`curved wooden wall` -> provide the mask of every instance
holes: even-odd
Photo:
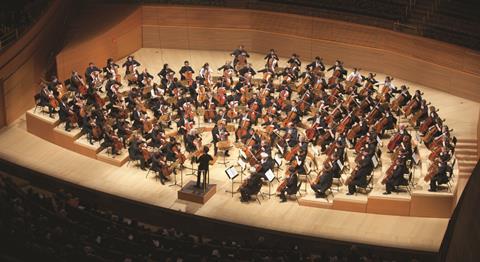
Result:
[[[142,11],[140,7],[136,6],[117,6],[117,10],[111,10],[103,5],[95,14],[91,14],[92,17],[97,17],[105,14],[105,10],[110,10],[108,14],[124,16],[117,19],[110,18],[110,24],[106,24],[94,19],[95,23],[87,25],[85,29],[89,31],[90,26],[99,27],[103,28],[104,32],[95,32],[94,35],[89,37],[88,32],[83,36],[87,39],[78,39],[62,50],[57,56],[57,73],[60,79],[65,79],[69,77],[72,70],[78,71],[82,75],[89,62],[92,62],[99,66],[104,66],[107,58],[113,58],[117,60],[132,53],[141,48],[141,41],[142,37],[141,26],[141,17]],[[81,23],[77,26],[82,26],[82,18],[76,21]]]
[[[318,54],[330,64],[336,59],[344,60],[347,66],[355,66],[368,70],[390,74],[400,78],[455,94],[473,100],[480,101],[480,53],[461,47],[429,39],[407,35],[387,30],[326,19],[261,11],[198,7],[144,6],[142,23],[143,39],[142,47],[229,50],[243,43],[249,51],[265,53],[271,48],[275,48],[281,56],[289,56],[294,52],[300,55],[303,60],[308,61]]]
[[[0,127],[10,123],[15,120],[34,104],[33,96],[37,92],[39,79],[43,76],[48,66],[52,61],[51,57],[55,48],[58,48],[62,41],[60,37],[66,27],[65,21],[68,16],[73,2],[69,0],[63,1],[55,0],[48,9],[29,31],[13,45],[0,55],[0,88]]]

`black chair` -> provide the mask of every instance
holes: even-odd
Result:
[[[34,96],[34,101],[35,105],[34,112],[34,114],[39,106],[42,110],[43,109],[42,100],[41,101],[41,96],[39,93]],[[40,111],[43,112],[43,110]]]
[[[298,204],[298,199],[297,195],[298,193],[301,197],[302,196],[300,191],[303,181],[299,181],[299,182],[293,192],[292,191],[288,193],[287,191],[287,197],[289,197],[294,196]]]

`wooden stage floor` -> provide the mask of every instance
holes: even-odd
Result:
[[[448,218],[432,218],[388,215],[344,211],[325,208],[316,208],[299,205],[294,199],[281,204],[276,197],[260,199],[261,203],[253,202],[244,204],[239,201],[238,194],[233,196],[225,190],[231,190],[231,184],[224,172],[225,166],[217,163],[211,172],[210,182],[217,184],[217,193],[204,205],[176,199],[179,187],[165,186],[156,181],[151,173],[146,179],[146,172],[132,165],[118,167],[66,149],[35,136],[27,132],[25,116],[0,131],[0,157],[66,181],[108,193],[154,205],[221,220],[292,233],[375,245],[410,249],[433,252],[438,251],[448,224]],[[472,139],[476,137],[479,104],[428,88],[397,80],[396,85],[407,83],[413,90],[417,88],[425,92],[425,97],[440,109],[439,115],[446,119],[449,126],[455,129],[454,134],[459,137]],[[141,49],[134,54],[136,58],[153,73],[157,73],[164,62],[168,62],[173,69],[178,70],[185,59],[189,59],[195,70],[207,61],[216,68],[223,64],[229,57],[227,52],[145,49]],[[263,55],[251,54],[254,68],[258,69],[263,66]],[[383,189],[377,180],[372,197],[380,197]],[[227,167],[235,163],[238,150],[232,150]],[[196,179],[184,171],[184,183]],[[459,176],[456,182],[461,189],[466,179]],[[404,193],[391,196],[398,199],[411,197]],[[417,193],[421,194],[425,193],[425,185],[420,185]],[[360,201],[367,197],[360,194],[351,200]],[[343,191],[335,194],[335,198],[346,198]],[[384,75],[378,74],[376,79],[383,80]],[[209,134],[205,133],[204,141],[209,141]],[[268,192],[268,186],[263,186],[263,192]],[[272,193],[277,187],[274,183]],[[309,191],[306,198],[313,194]],[[240,184],[234,184],[235,190]],[[286,61],[282,59],[280,66]]]

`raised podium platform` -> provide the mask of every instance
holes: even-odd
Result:
[[[216,193],[216,184],[209,184],[204,192],[203,188],[199,188],[195,187],[196,183],[196,181],[189,181],[185,186],[178,191],[178,199],[204,204]]]

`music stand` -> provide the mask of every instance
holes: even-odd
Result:
[[[283,156],[284,152],[284,149],[277,143],[276,142],[276,146],[281,155]]]
[[[225,168],[225,172],[228,178],[231,182],[231,191],[226,190],[226,192],[230,192],[232,196],[232,198],[235,193],[239,193],[238,192],[234,192],[234,179],[239,175],[234,167],[235,166],[231,166],[226,169]]]
[[[278,182],[279,180],[279,170],[281,170],[282,160],[282,159],[279,155],[275,155],[274,160],[275,164],[277,167],[276,172],[277,170],[276,174],[276,178]]]
[[[245,169],[246,171],[247,165],[246,167],[246,162],[243,161],[243,159],[239,158],[237,161],[238,166],[240,166],[240,183],[243,183],[243,176]]]
[[[188,175],[194,176],[196,175],[196,171],[195,173],[196,169],[194,167],[193,169],[194,163],[193,157],[194,158],[193,156],[190,160],[191,160],[190,163],[191,163],[191,167],[184,167],[190,170],[192,172],[188,174],[185,175],[189,176]],[[196,157],[195,158],[196,160]]]
[[[226,161],[226,151],[230,150],[232,146],[228,144],[230,143],[229,142],[228,140],[224,141],[227,142],[227,146],[225,146],[222,144],[220,144],[221,145],[223,146],[221,147],[220,148],[219,144],[220,143],[217,143],[217,147],[219,151],[223,151],[223,157],[222,162],[219,163],[222,164],[226,167],[229,162],[230,161]]]
[[[183,166],[184,168],[183,164],[182,164],[179,169],[180,169],[181,180],[180,185],[179,185],[177,181],[177,176],[175,171],[174,178],[174,183],[170,185],[169,186],[169,187],[174,186],[178,186],[182,188],[183,186]]]
[[[275,178],[275,176],[272,170],[270,169],[265,172],[265,175],[269,183],[269,189],[268,196],[270,200],[271,194],[272,196],[271,191],[271,183]]]

